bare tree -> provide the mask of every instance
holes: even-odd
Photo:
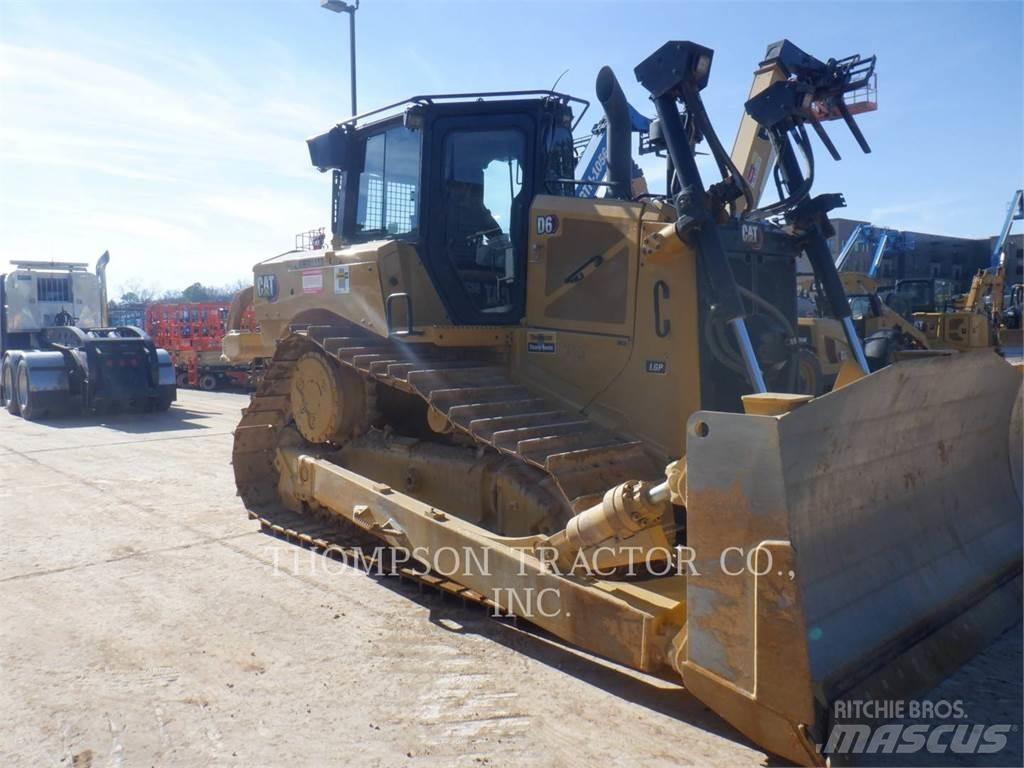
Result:
[[[156,298],[157,292],[155,288],[145,286],[138,280],[131,280],[122,285],[121,294],[118,300],[121,304],[136,303],[150,303]]]

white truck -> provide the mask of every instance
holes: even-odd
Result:
[[[12,260],[13,270],[0,276],[0,403],[12,414],[31,420],[72,413],[128,409],[150,411],[165,411],[177,397],[173,364],[167,351],[158,348],[142,329],[131,326],[110,327],[108,320],[105,270],[110,256],[104,252],[92,273],[86,263],[70,262]]]

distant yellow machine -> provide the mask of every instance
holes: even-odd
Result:
[[[851,308],[851,312],[858,335],[864,342],[865,355],[872,370],[877,370],[902,357],[935,348],[934,344],[909,316],[894,309],[881,294],[878,281],[860,272],[841,272],[840,276]],[[843,365],[851,356],[841,325],[832,318],[817,315],[798,318],[800,338],[814,352],[821,376],[820,380],[809,377],[801,379],[818,385],[804,390],[812,394],[820,394],[834,384]],[[814,293],[806,278],[801,286],[803,290]],[[815,296],[816,302],[821,302],[821,296]]]
[[[951,281],[940,279],[908,279],[897,281],[894,292],[910,306],[915,323],[921,328],[930,346],[961,351],[998,347],[999,343],[998,331],[1003,302],[1004,277],[1002,267],[980,270],[973,278],[969,293],[959,303],[954,295]]]
[[[1012,291],[1006,306],[1005,286],[1004,247],[1014,221],[1024,220],[1024,190],[1016,190],[1007,209],[1002,227],[992,247],[990,267],[979,270],[973,277],[969,292],[959,302],[954,295],[951,281],[942,279],[906,279],[897,281],[895,292],[909,303],[915,320],[933,346],[963,351],[981,348],[996,347],[1020,337],[1007,327],[1004,309],[1014,308],[1016,299]],[[1010,312],[1010,326],[1018,325],[1016,312]]]
[[[773,163],[740,171],[722,148],[701,102],[714,52],[691,42],[668,42],[635,68],[657,111],[648,146],[668,156],[669,194],[632,197],[629,110],[612,70],[601,69],[596,88],[608,125],[607,197],[576,197],[573,108],[586,103],[555,91],[417,97],[347,121],[308,142],[313,166],[334,172],[332,240],[324,250],[290,252],[255,265],[253,302],[261,333],[228,335],[224,349],[270,357],[263,380],[235,432],[233,461],[238,493],[264,527],[316,547],[334,544],[337,529],[409,553],[404,572],[524,618],[571,644],[630,667],[678,681],[756,743],[792,762],[823,764],[836,702],[883,691],[887,699],[936,682],[1019,617],[1021,564],[1020,375],[991,352],[900,362],[871,375],[843,284],[828,251],[828,210],[844,204],[840,195],[811,196],[796,153],[811,154],[806,128],[833,111],[853,123],[843,97],[871,80],[874,58],[818,61],[784,40],[770,47],[745,112],[759,127],[748,140],[770,143],[783,196],[779,204],[756,209],[752,188]],[[839,387],[821,398],[797,393],[802,352],[796,317],[796,261],[808,256],[850,353]],[[694,157],[701,136],[722,172],[722,180],[706,187]]]

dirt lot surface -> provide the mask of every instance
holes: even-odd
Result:
[[[182,391],[178,403],[165,415],[31,424],[0,411],[0,723],[0,765],[34,766],[262,765],[457,766],[752,765],[774,762],[682,689],[570,652],[483,612],[390,578],[376,579],[259,533],[235,496],[230,464],[231,433],[245,396]],[[978,722],[1020,722],[1021,641],[1019,625],[934,693],[938,697],[965,699],[965,710]],[[1020,726],[997,763],[1021,764]]]

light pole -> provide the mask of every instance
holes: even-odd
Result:
[[[355,0],[351,3],[340,0],[321,0],[321,7],[336,13],[349,13],[350,45],[350,63],[351,85],[352,116],[357,115],[356,82],[356,58],[355,25],[355,13],[359,6],[359,0]]]

